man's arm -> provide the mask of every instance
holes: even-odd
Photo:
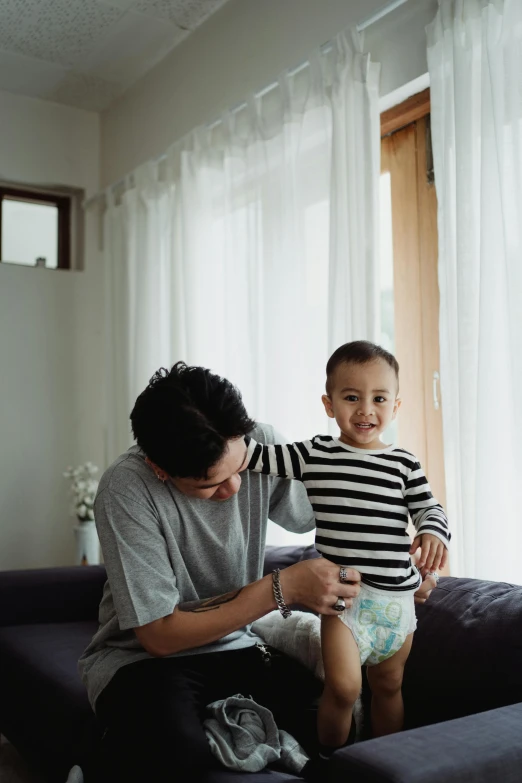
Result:
[[[256,620],[277,608],[272,589],[272,576],[268,575],[260,580],[237,590],[214,598],[178,605],[172,614],[141,627],[134,629],[138,639],[147,652],[156,657],[162,657],[209,644]],[[324,558],[300,562],[283,570],[281,574],[281,584],[286,604],[300,603],[321,614],[334,615],[339,614],[332,608],[338,596],[344,597],[348,607],[359,591],[360,573],[352,569],[347,569],[349,577],[355,584],[339,583],[339,567]],[[429,597],[436,584],[434,577],[426,576],[415,596],[416,603],[424,603]]]
[[[257,581],[235,591],[210,599],[178,605],[171,614],[135,629],[136,636],[144,648],[153,656],[162,657],[210,644],[254,621],[277,608],[272,589],[272,576],[268,575]],[[351,604],[351,599],[359,593],[360,574],[352,569],[348,569],[349,578],[354,584],[339,583],[339,567],[324,558],[300,562],[281,571],[281,586],[286,604],[299,603],[318,613],[334,615],[339,613],[332,608],[339,595],[345,598],[347,606]]]

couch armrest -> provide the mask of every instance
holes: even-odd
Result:
[[[448,783],[491,783],[496,780],[505,783],[520,783],[522,768],[522,703],[509,706],[372,740],[355,745],[337,752],[332,759],[332,781],[355,780],[359,783],[430,783],[439,780]],[[427,698],[436,698],[427,688]]]
[[[67,567],[9,571],[0,571],[0,626],[8,626],[39,623],[50,623],[91,620],[96,621],[106,575],[104,566]]]

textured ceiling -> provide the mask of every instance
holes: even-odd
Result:
[[[0,0],[0,90],[18,93],[100,112],[221,6],[227,0]]]

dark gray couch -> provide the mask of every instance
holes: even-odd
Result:
[[[522,586],[465,579],[444,578],[426,605],[418,607],[418,628],[405,676],[406,730],[398,735],[362,742],[335,754],[333,779],[353,783],[483,783],[520,783],[522,779]],[[49,783],[65,783],[69,769],[83,760],[99,740],[93,716],[75,662],[97,628],[97,612],[106,573],[103,566],[0,572],[0,730]],[[212,774],[206,783],[280,783],[299,779],[273,770],[244,776],[225,771]],[[265,567],[267,571],[316,554],[311,548],[267,548]]]

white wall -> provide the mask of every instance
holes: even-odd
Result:
[[[87,214],[85,271],[48,270],[0,263],[0,569],[72,564],[74,558],[73,523],[69,513],[68,483],[61,475],[67,464],[103,460],[103,296],[101,258],[97,246],[97,216]],[[99,119],[96,114],[21,96],[0,92],[0,179],[42,185],[64,185],[83,188],[91,195],[99,189]]]
[[[384,5],[384,0],[230,0],[226,4],[135,85],[102,116],[101,132],[102,146],[102,184],[107,185],[116,181],[141,163],[161,153],[172,143],[200,124],[210,121],[223,110],[239,103],[249,92],[265,87],[282,71],[303,61],[311,50],[332,38],[337,32],[366,18]],[[424,26],[435,16],[438,0],[410,0],[406,4],[367,30],[365,42],[375,60],[382,63],[381,94],[385,94],[427,72]]]

